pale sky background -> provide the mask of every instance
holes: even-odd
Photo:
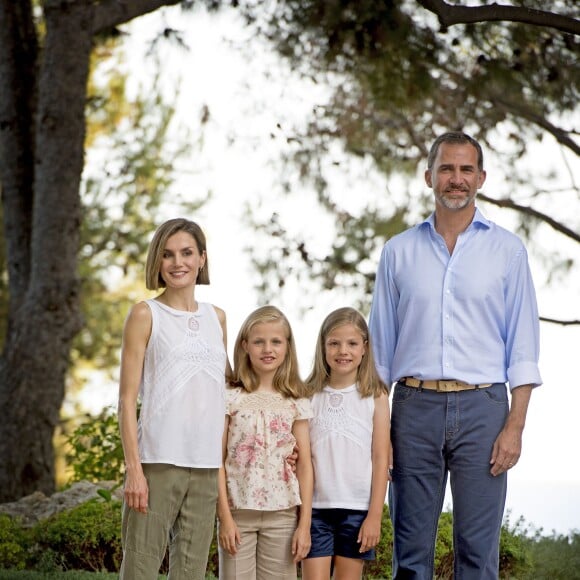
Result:
[[[212,190],[213,199],[191,218],[200,223],[207,235],[212,285],[198,288],[196,296],[224,308],[228,316],[229,355],[242,320],[259,304],[254,288],[256,280],[244,248],[254,245],[252,236],[241,221],[246,200],[266,217],[276,210],[285,222],[308,234],[309,239],[325,244],[325,216],[312,216],[313,193],[297,183],[291,200],[279,197],[279,168],[272,164],[284,144],[285,119],[306,119],[313,105],[325,101],[325,88],[298,80],[279,60],[273,50],[254,42],[232,12],[209,16],[199,11],[188,17],[173,7],[139,19],[126,29],[132,33],[127,42],[133,90],[146,90],[153,70],[146,58],[147,45],[164,24],[182,30],[190,51],[164,48],[162,80],[170,96],[182,76],[177,119],[196,133],[202,106],[208,105],[210,113],[202,150],[194,150],[189,160],[179,162],[181,176],[175,191],[197,199]],[[576,446],[580,438],[580,383],[577,359],[580,348],[580,327],[564,327],[543,323],[541,329],[541,369],[544,385],[535,391],[530,405],[521,460],[510,474],[507,506],[513,522],[521,515],[536,528],[563,533],[580,528],[580,456]],[[303,376],[309,371],[319,325],[328,312],[337,307],[355,303],[344,289],[331,295],[306,295],[289,280],[288,288],[276,303],[289,316],[296,338]],[[370,164],[360,161],[350,167],[348,176],[336,176],[336,193],[342,204],[353,204],[358,200],[386,198],[384,177],[374,173]],[[540,314],[554,318],[580,318],[580,276],[577,265],[575,274],[549,288],[537,285]],[[85,391],[85,398],[97,407],[116,404],[116,386],[93,384]],[[548,158],[562,168],[560,155],[548,142],[536,148],[536,162],[545,164]],[[509,214],[486,206],[483,213],[505,227],[511,227]],[[494,167],[487,161],[488,180],[482,190],[494,196]],[[536,280],[543,280],[542,266],[532,259],[531,266]],[[309,300],[310,311],[304,316],[296,306]],[[569,156],[574,174],[580,179],[580,164]],[[580,263],[580,247],[569,244],[569,250]],[[263,240],[255,243],[254,252],[267,252]],[[159,223],[175,215],[168,206],[166,215],[159,216]],[[244,53],[243,47],[252,46],[252,58]],[[427,187],[418,179],[417,192]],[[545,245],[550,244],[551,234],[545,233]]]

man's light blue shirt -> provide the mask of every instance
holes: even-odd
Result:
[[[389,240],[383,249],[377,273],[369,324],[378,372],[388,386],[403,377],[415,377],[426,380],[441,379],[454,379],[473,384],[508,382],[511,388],[527,384],[538,386],[542,383],[538,367],[539,349],[539,319],[535,292],[525,247],[518,237],[487,219],[476,209],[473,221],[459,236],[451,256],[443,238],[436,232],[434,213],[423,222]]]

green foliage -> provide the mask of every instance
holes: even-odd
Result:
[[[214,528],[214,533],[212,541],[210,545],[207,568],[206,573],[208,578],[218,578],[219,570],[218,542],[217,539],[217,528],[218,527]]]
[[[384,505],[381,523],[381,536],[378,544],[376,548],[376,560],[365,563],[363,578],[370,580],[377,578],[391,578],[392,566],[392,552],[393,534],[391,521],[390,519],[388,506]]]
[[[532,242],[539,223],[562,224],[561,234],[577,242],[578,212],[569,212],[569,204],[578,204],[578,188],[571,171],[557,170],[561,189],[554,189],[554,165],[534,163],[530,171],[529,153],[535,143],[557,141],[571,160],[580,150],[574,130],[580,84],[578,61],[579,38],[550,28],[503,21],[453,26],[442,32],[436,19],[415,1],[397,0],[378,2],[371,0],[287,0],[266,14],[248,5],[249,18],[303,76],[329,88],[331,98],[316,104],[308,122],[285,130],[293,145],[285,150],[287,164],[294,169],[281,188],[295,192],[297,178],[315,189],[320,207],[335,219],[330,244],[310,239],[311,232],[298,232],[294,223],[280,225],[271,220],[248,220],[274,247],[273,253],[249,254],[263,280],[258,288],[263,300],[280,299],[280,291],[288,278],[315,291],[331,288],[356,288],[350,299],[364,312],[369,306],[377,255],[385,240],[418,220],[425,207],[432,208],[432,197],[421,184],[411,186],[410,179],[417,178],[424,165],[429,145],[443,130],[458,129],[471,133],[497,160],[498,189],[485,199],[500,208],[504,199],[514,200],[519,235],[531,238],[535,255],[540,257],[548,272],[570,272],[576,259]],[[339,202],[337,193],[349,188],[348,179],[359,167],[363,162],[367,178],[378,174],[388,182],[360,201],[355,212],[351,202]],[[558,0],[547,7],[545,2],[525,2],[556,14],[578,15],[576,0]],[[530,208],[547,214],[542,221]],[[560,204],[549,203],[556,194]]]
[[[532,565],[527,574],[521,576],[524,580],[563,579],[570,580],[580,578],[580,532],[575,531],[568,535],[562,535],[554,533],[549,537],[541,536],[539,532],[532,538],[528,539],[528,548],[531,554]]]
[[[527,529],[524,521],[521,517],[512,527],[508,516],[505,520],[502,529],[500,544],[500,577],[505,579],[514,578],[528,578],[527,574],[532,570],[532,545],[537,546],[541,538],[537,536],[531,544],[527,534]],[[364,576],[365,580],[383,579],[390,578],[392,574],[392,555],[393,533],[388,506],[384,506],[382,519],[381,538],[376,550],[377,556],[376,561],[365,563]],[[440,515],[435,550],[435,578],[445,579],[453,577],[453,518],[451,512],[445,511]],[[558,578],[571,578],[574,576],[552,576]],[[535,580],[541,576],[534,576]]]
[[[451,512],[446,511],[441,514],[439,520],[436,545],[435,546],[435,574],[437,578],[453,578],[453,564],[454,560],[453,553],[453,520]]]
[[[98,571],[118,571],[122,559],[120,513],[121,515],[121,501],[105,501],[93,499],[71,510],[57,514],[37,524],[33,529],[33,536],[36,543],[36,568],[46,571],[55,570],[69,570],[74,569]]]
[[[117,414],[111,409],[105,409],[96,416],[86,415],[87,420],[77,427],[67,438],[69,450],[66,454],[67,463],[73,471],[72,482],[87,480],[92,482],[107,481],[116,481],[121,484],[124,458],[118,423]]]
[[[84,578],[83,574],[64,571],[80,570],[117,573],[121,560],[121,503],[117,501],[104,501],[95,498],[74,509],[57,514],[28,530],[22,528],[17,520],[0,515],[0,579],[35,580],[42,574],[43,578],[66,578],[72,580]],[[531,537],[522,517],[512,525],[508,515],[502,527],[500,546],[500,579],[542,580],[579,578],[580,562],[580,534],[543,536],[538,531]],[[392,540],[392,529],[387,505],[382,518],[382,532],[376,560],[365,564],[364,580],[391,578]],[[452,578],[453,560],[452,537],[452,514],[444,511],[439,522],[435,561],[435,574],[437,578]],[[217,542],[215,532],[208,560],[207,578],[215,578],[218,574]],[[25,569],[35,570],[36,574],[16,571]],[[90,577],[95,580],[106,575]]]
[[[0,514],[0,568],[20,570],[25,568],[26,562],[26,549],[28,542],[28,535],[25,530],[21,527],[17,521],[5,514]]]
[[[116,580],[119,574],[82,571],[47,572],[29,571],[18,571],[4,570],[0,569],[0,579],[3,580]]]
[[[528,529],[522,516],[512,525],[509,514],[505,516],[501,531],[500,542],[500,576],[505,579],[516,578],[524,578],[527,573],[532,569],[532,562],[527,535]]]

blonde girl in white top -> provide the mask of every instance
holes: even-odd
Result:
[[[263,306],[248,316],[238,335],[234,350],[234,387],[226,392],[226,418],[223,441],[224,466],[220,471],[218,512],[219,524],[219,577],[223,580],[294,580],[297,576],[296,564],[306,556],[310,547],[310,516],[312,496],[313,476],[310,452],[308,419],[312,416],[310,401],[304,397],[304,386],[299,376],[296,352],[290,324],[281,311],[273,306]],[[288,456],[292,455],[295,444],[299,449],[295,473],[287,461]]]
[[[196,223],[178,217],[162,224],[155,233],[149,248],[146,267],[147,289],[162,291],[155,299],[137,303],[129,313],[124,328],[120,375],[119,422],[125,460],[124,500],[122,526],[123,559],[120,574],[121,579],[156,580],[166,551],[169,546],[169,578],[204,579],[214,524],[218,470],[221,464],[221,440],[225,410],[225,373],[228,366],[226,352],[226,319],[224,311],[207,303],[198,303],[195,297],[196,284],[209,284],[208,261],[205,236]],[[138,400],[142,403],[139,416],[137,412]]]
[[[334,577],[343,580],[359,580],[362,576],[364,561],[374,559],[374,548],[380,539],[382,514],[386,493],[390,447],[388,391],[378,376],[375,368],[366,320],[358,311],[352,308],[341,308],[329,314],[322,324],[317,343],[313,370],[306,382],[312,396],[314,417],[310,422],[311,446],[315,477],[311,531],[312,545],[310,553],[302,563],[302,576],[304,580],[329,580],[334,569]]]

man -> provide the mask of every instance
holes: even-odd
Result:
[[[486,177],[481,146],[465,133],[449,132],[436,139],[429,154],[425,180],[434,193],[436,210],[427,220],[391,239],[384,247],[378,269],[370,317],[370,327],[379,373],[387,385],[396,382],[392,407],[393,466],[389,500],[394,532],[393,578],[433,579],[435,537],[449,473],[453,502],[455,579],[498,579],[500,532],[506,496],[507,471],[517,463],[521,450],[523,429],[532,388],[542,384],[538,368],[539,342],[539,322],[536,300],[525,249],[519,238],[485,218],[476,207],[475,198]],[[511,407],[508,401],[506,380],[511,391]]]

